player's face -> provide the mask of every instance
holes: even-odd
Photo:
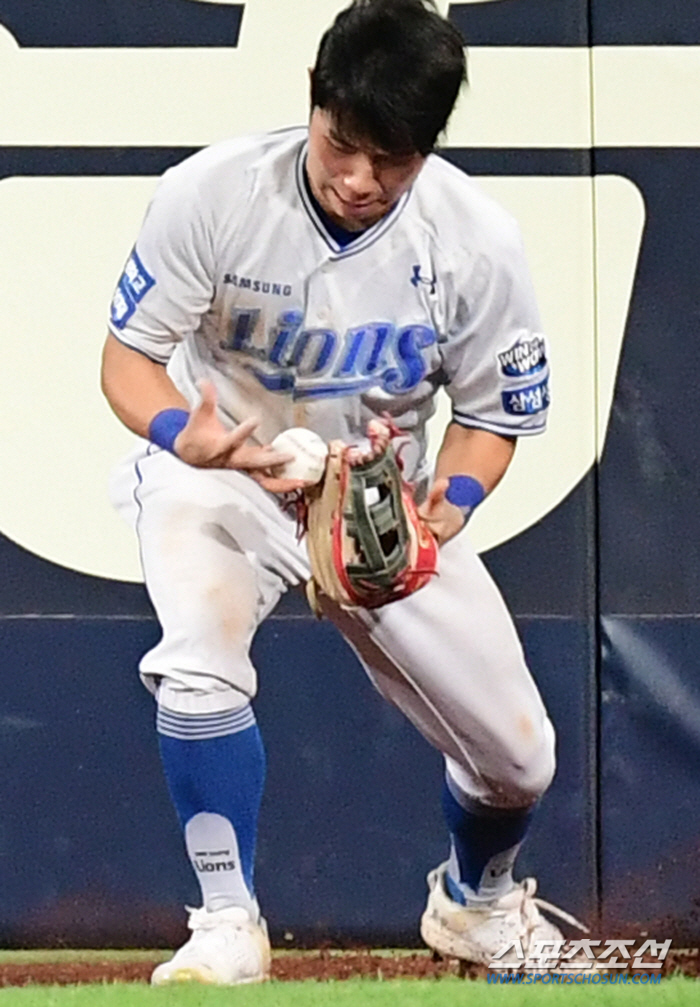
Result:
[[[307,162],[307,171],[312,191],[321,206],[331,219],[349,231],[362,230],[372,225],[384,216],[413,183],[426,159],[419,153],[397,156],[378,149],[370,144],[348,139],[338,134],[331,115],[316,107],[311,114]]]

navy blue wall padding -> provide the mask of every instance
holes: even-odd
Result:
[[[46,3],[41,0],[0,0],[0,23],[12,33],[21,47],[88,47],[92,48],[139,47],[216,47],[237,45],[244,5],[186,0],[97,0],[72,0],[59,4]]]
[[[461,31],[469,46],[642,46],[700,45],[700,8],[690,0],[669,0],[662,4],[654,0],[523,0],[492,0],[488,3],[451,3],[448,16]]]
[[[169,946],[184,938],[184,904],[197,904],[197,893],[158,760],[153,702],[135,676],[139,653],[158,638],[156,623],[147,619],[8,619],[0,620],[0,651],[13,674],[6,677],[0,705],[0,805],[3,809],[0,886],[3,896],[0,942],[5,946]],[[324,940],[417,943],[417,922],[425,900],[425,873],[447,855],[448,842],[440,805],[443,772],[441,760],[406,720],[375,693],[353,655],[330,624],[316,622],[294,597],[261,629],[253,649],[262,680],[256,712],[268,751],[268,783],[261,814],[257,890],[276,940],[291,931],[295,942],[314,944]],[[542,688],[559,729],[560,773],[537,816],[522,857],[522,871],[538,874],[542,893],[585,915],[595,906],[594,845],[588,758],[592,688],[580,675],[589,651],[588,631],[574,620],[526,619],[521,627],[533,667],[546,673]]]
[[[604,916],[609,933],[623,927],[633,934],[645,929],[652,935],[672,936],[677,946],[696,946],[698,939],[698,899],[700,895],[700,732],[700,620],[696,617],[642,617],[608,616],[603,619],[604,639],[602,674],[602,738],[601,815],[603,820],[601,870]]]
[[[460,30],[468,46],[588,46],[589,28],[587,3],[577,0],[500,0],[496,3],[491,0],[490,4],[452,3],[449,8],[449,18]]]

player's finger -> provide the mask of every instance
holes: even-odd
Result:
[[[350,445],[347,450],[347,458],[349,465],[354,466],[363,464],[371,458],[369,451],[363,451],[362,448],[357,445]]]
[[[265,489],[269,492],[276,493],[290,493],[303,488],[306,484],[304,480],[279,478],[265,474],[259,471],[252,471],[248,474]]]
[[[287,452],[280,452],[268,446],[264,446],[256,451],[259,467],[272,469],[285,464],[294,460],[294,455]]]
[[[222,460],[224,467],[243,470],[251,472],[257,470],[265,472],[284,465],[293,460],[293,455],[276,451],[266,446],[263,447],[233,444],[225,454]]]
[[[244,467],[248,469],[271,470],[282,466],[294,460],[294,456],[287,453],[278,452],[272,449],[266,448],[254,448],[244,462]]]
[[[370,449],[368,459],[379,457],[386,449],[391,439],[391,432],[385,421],[374,419],[369,422],[367,430],[370,443]]]
[[[255,417],[250,417],[237,425],[233,430],[228,433],[222,441],[222,453],[231,452],[240,447],[249,437],[259,424],[259,419]]]
[[[436,481],[431,488],[426,499],[419,509],[420,515],[426,520],[430,520],[435,509],[444,501],[449,482],[447,478],[441,478]]]
[[[215,412],[217,400],[216,390],[213,382],[203,379],[197,385],[200,396],[200,401],[196,409],[199,414],[209,415]]]

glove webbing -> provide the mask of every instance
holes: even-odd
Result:
[[[384,454],[365,463],[351,467],[349,474],[349,494],[352,501],[344,512],[347,534],[354,539],[358,552],[365,561],[347,565],[347,575],[369,585],[384,588],[391,587],[408,565],[409,532],[401,499],[402,480],[393,449],[390,445]],[[368,502],[368,494],[380,496],[375,502]]]

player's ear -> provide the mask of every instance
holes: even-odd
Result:
[[[313,112],[313,102],[312,98],[313,88],[314,67],[308,67],[309,86],[310,86],[309,106],[310,114]]]

